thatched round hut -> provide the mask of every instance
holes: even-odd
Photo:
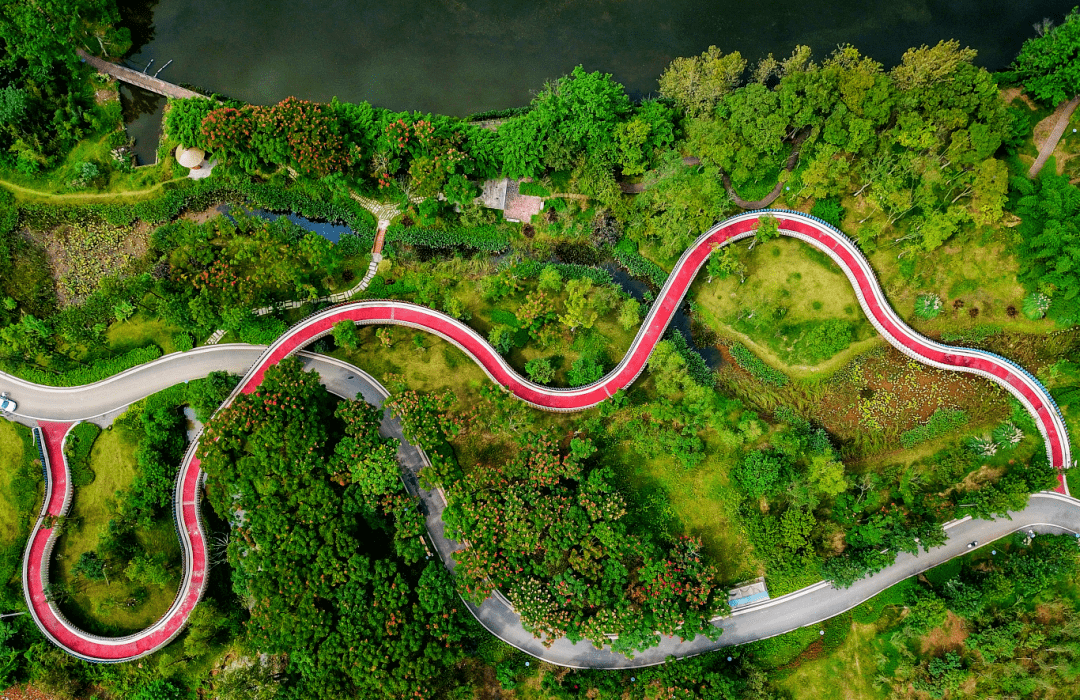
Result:
[[[181,166],[193,170],[197,170],[201,168],[205,161],[205,153],[202,149],[196,148],[189,148],[185,149],[182,145],[178,145],[175,154],[176,160]]]

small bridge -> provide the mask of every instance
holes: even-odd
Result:
[[[117,64],[112,63],[90,55],[81,49],[76,50],[80,58],[101,73],[109,75],[118,80],[166,97],[180,98],[207,97],[201,94]]]

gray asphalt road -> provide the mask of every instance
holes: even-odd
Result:
[[[32,420],[69,421],[99,419],[115,415],[133,402],[176,384],[204,377],[214,371],[227,371],[243,375],[260,356],[265,347],[245,344],[227,344],[202,347],[188,352],[171,354],[93,384],[76,387],[48,387],[30,383],[0,372],[0,391],[10,392],[11,398],[18,403],[17,417]]]
[[[492,596],[480,606],[468,606],[480,622],[497,637],[535,657],[561,666],[611,669],[640,667],[662,663],[668,656],[685,657],[762,639],[820,622],[852,608],[895,583],[969,551],[966,544],[978,540],[982,547],[1018,529],[1032,529],[1041,533],[1080,533],[1080,501],[1054,493],[1033,494],[1026,509],[1012,514],[1012,519],[959,521],[948,526],[947,544],[916,557],[902,553],[892,567],[847,589],[836,589],[824,582],[783,597],[738,610],[733,615],[717,622],[724,632],[716,643],[702,637],[690,642],[664,636],[658,646],[629,658],[606,649],[597,650],[588,642],[574,644],[563,638],[546,647],[521,626],[520,618],[500,595]],[[264,349],[258,346],[217,346],[165,358],[95,385],[72,389],[55,389],[34,386],[0,374],[0,389],[9,390],[20,405],[20,413],[45,420],[101,419],[117,414],[124,406],[178,382],[199,378],[216,369],[244,373]],[[399,451],[405,485],[422,499],[426,513],[429,536],[438,556],[452,569],[454,565],[452,554],[460,546],[445,536],[441,515],[445,503],[440,492],[421,489],[416,475],[427,462],[422,450],[403,442]],[[307,367],[318,371],[330,392],[351,399],[359,396],[379,407],[387,393],[374,379],[359,369],[335,359],[303,353],[299,356]],[[384,436],[402,439],[400,423],[385,413],[380,431]]]
[[[598,650],[587,642],[573,643],[561,638],[548,647],[522,627],[520,617],[502,596],[492,596],[479,606],[466,604],[483,626],[500,639],[537,658],[557,665],[581,668],[626,669],[663,663],[669,656],[687,657],[771,637],[821,622],[853,608],[892,585],[970,551],[967,544],[977,540],[982,548],[1019,529],[1032,529],[1040,533],[1080,533],[1080,501],[1050,492],[1032,495],[1027,508],[1011,514],[1012,518],[989,521],[965,519],[947,525],[947,544],[916,556],[901,553],[893,566],[846,589],[836,589],[825,581],[792,594],[743,608],[717,623],[724,632],[715,643],[702,636],[688,643],[676,637],[662,637],[659,645],[631,658],[606,649]],[[403,441],[398,455],[404,469],[403,476],[411,493],[420,497],[425,507],[429,536],[438,555],[452,571],[455,565],[452,554],[461,546],[445,536],[441,515],[446,504],[441,493],[421,488],[416,475],[428,462],[422,451],[404,441],[399,422],[385,413],[380,432],[384,437],[395,437]],[[305,363],[320,372],[329,390],[342,397],[355,398],[359,393],[371,404],[381,406],[386,391],[362,371],[333,359],[329,363],[316,356],[306,356]]]

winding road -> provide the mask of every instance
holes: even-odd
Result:
[[[55,539],[54,520],[69,508],[72,492],[62,448],[66,433],[77,420],[110,421],[124,406],[168,386],[224,369],[245,375],[224,406],[241,393],[252,393],[259,385],[267,368],[331,331],[335,322],[403,325],[434,333],[462,349],[497,383],[522,400],[540,409],[570,412],[594,406],[631,384],[646,367],[648,358],[714,247],[752,236],[760,215],[777,216],[782,234],[802,240],[827,253],[846,273],[868,318],[887,341],[916,361],[939,368],[978,374],[1003,386],[1030,411],[1044,439],[1049,462],[1060,469],[1072,465],[1070,442],[1062,416],[1045,388],[1019,365],[985,351],[941,345],[909,329],[888,304],[870,265],[852,241],[828,224],[801,213],[773,210],[738,215],[713,227],[684,252],[650,310],[627,354],[612,371],[592,385],[570,389],[545,388],[520,376],[474,329],[442,313],[406,302],[372,301],[341,304],[314,314],[292,327],[269,347],[214,346],[165,357],[90,386],[69,388],[42,387],[0,373],[0,390],[10,390],[19,402],[19,419],[37,421],[45,456],[46,490],[43,508],[24,553],[23,582],[27,602],[38,626],[50,640],[73,655],[94,662],[118,662],[139,658],[162,647],[178,635],[204,590],[208,573],[207,542],[199,511],[203,477],[193,440],[181,465],[175,491],[174,513],[184,555],[182,581],[174,604],[155,625],[125,638],[104,638],[88,634],[68,623],[48,596],[48,566]],[[520,618],[499,594],[470,609],[491,633],[539,658],[565,667],[626,668],[662,663],[668,656],[682,657],[779,634],[839,614],[902,579],[964,553],[967,541],[989,542],[1022,527],[1048,532],[1080,532],[1080,502],[1069,497],[1062,477],[1058,493],[1039,493],[1011,520],[950,522],[948,543],[918,557],[901,554],[891,568],[841,591],[823,582],[784,597],[740,609],[714,622],[725,630],[718,642],[663,637],[659,645],[632,658],[561,638],[546,648],[521,626]],[[422,451],[404,443],[399,453],[407,487],[427,505],[429,535],[445,565],[454,568],[453,551],[461,547],[443,536],[441,494],[419,490],[415,474],[427,461]],[[386,391],[362,371],[333,359],[302,353],[305,362],[319,371],[331,392],[351,398],[359,394],[378,406]],[[385,415],[382,434],[400,437],[400,425]]]

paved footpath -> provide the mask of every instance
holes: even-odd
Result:
[[[1045,163],[1054,152],[1070,121],[1072,114],[1080,104],[1080,93],[1068,102],[1060,106],[1056,111],[1060,113],[1053,129],[1040,148],[1036,159],[1029,170],[1028,176],[1033,178],[1040,172]]]
[[[207,568],[205,532],[198,512],[203,475],[192,443],[180,467],[173,506],[184,553],[183,579],[174,605],[156,625],[126,638],[99,638],[72,627],[46,597],[49,557],[54,540],[50,516],[63,515],[70,500],[70,480],[60,445],[73,420],[103,416],[158,389],[214,369],[250,367],[226,404],[257,389],[267,368],[331,331],[335,322],[404,325],[437,334],[462,349],[497,383],[530,405],[553,411],[576,411],[596,405],[636,380],[695,277],[714,247],[752,236],[761,211],[733,217],[702,235],[683,255],[668,278],[625,357],[609,374],[589,386],[563,390],[537,385],[520,376],[474,329],[442,313],[406,302],[374,301],[342,304],[307,317],[265,349],[242,346],[219,346],[170,356],[89,387],[66,389],[38,387],[3,376],[0,385],[17,384],[20,409],[39,420],[46,448],[47,494],[42,514],[31,535],[24,558],[24,587],[34,620],[50,639],[73,655],[89,660],[111,662],[135,659],[163,647],[179,633],[205,587]],[[1040,494],[1012,521],[968,521],[951,526],[949,543],[917,558],[902,555],[892,568],[841,592],[823,584],[744,610],[718,622],[726,631],[720,641],[664,639],[658,646],[632,658],[561,639],[546,649],[520,626],[520,619],[499,595],[471,610],[491,632],[529,653],[558,665],[615,668],[661,663],[667,655],[686,656],[732,644],[764,638],[829,617],[851,607],[902,578],[963,553],[968,540],[988,542],[1021,526],[1080,530],[1080,509],[1066,494]],[[908,328],[888,304],[868,262],[846,236],[817,219],[799,213],[774,210],[782,234],[803,240],[827,253],[846,273],[867,316],[881,335],[903,353],[926,365],[981,375],[1003,386],[1031,413],[1045,440],[1049,462],[1060,469],[1072,465],[1071,447],[1063,419],[1044,386],[1013,362],[984,351],[940,345]],[[407,485],[423,499],[428,511],[429,534],[444,564],[453,569],[456,544],[443,537],[440,495],[419,490],[414,478],[406,478]],[[335,392],[347,395],[353,385],[337,386],[342,382],[374,385],[359,370],[328,359],[324,379]],[[423,453],[403,447],[402,463],[412,476],[424,463]],[[382,389],[369,386],[365,398],[376,401]],[[392,423],[383,427],[394,435]]]

